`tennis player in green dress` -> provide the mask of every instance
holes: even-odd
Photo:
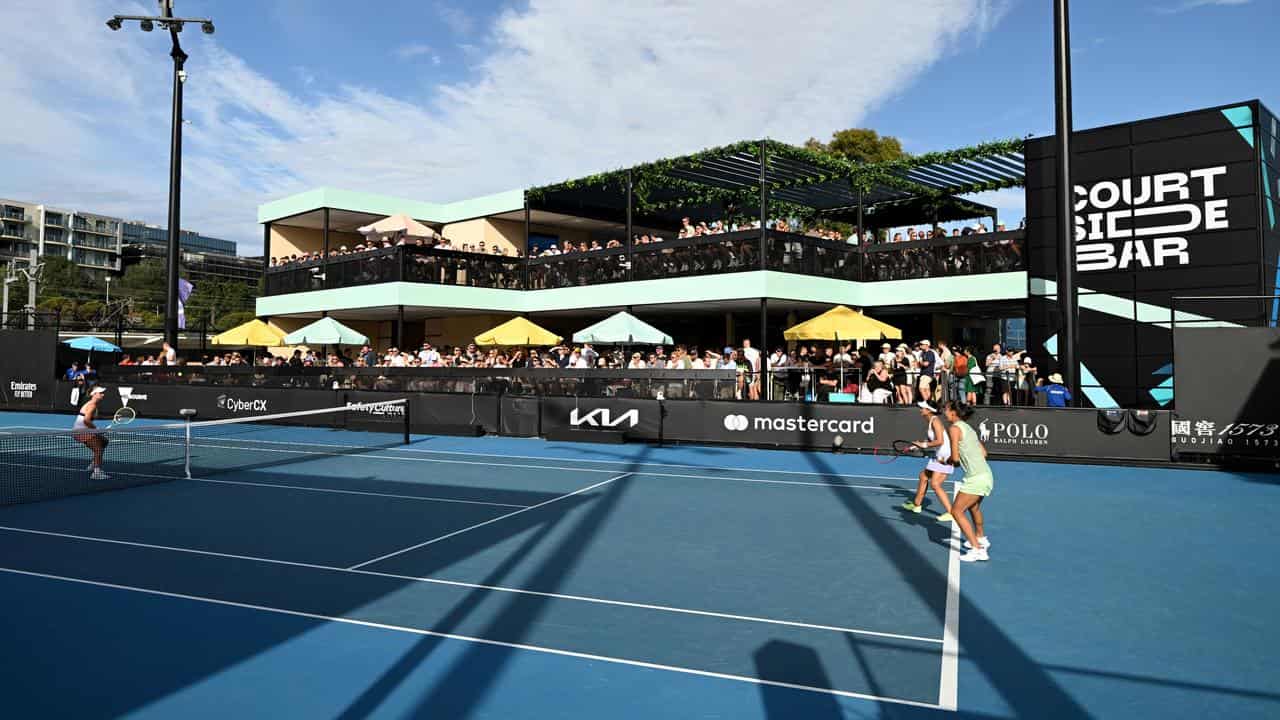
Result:
[[[971,407],[951,401],[944,405],[944,416],[950,425],[948,429],[952,446],[951,462],[960,464],[964,470],[963,482],[956,487],[956,493],[952,505],[952,516],[966,538],[964,545],[969,551],[959,558],[964,562],[989,561],[988,552],[991,544],[984,531],[984,521],[981,505],[993,490],[994,478],[986,459],[987,453],[975,430],[966,422],[973,412]]]

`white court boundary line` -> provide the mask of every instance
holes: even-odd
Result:
[[[755,483],[886,491],[911,490],[910,486],[896,485],[858,485],[840,482],[812,482],[695,474],[681,474],[635,470],[633,474],[646,476]],[[471,465],[487,467],[504,467],[604,474],[615,473],[617,469],[590,468],[554,465],[540,465],[494,462],[487,462],[434,458],[399,457],[377,453],[383,450],[371,451],[357,455],[361,458],[405,462]],[[193,443],[192,448],[232,449],[236,450],[322,457],[355,457],[352,453],[330,452],[298,449],[250,448],[239,445],[226,445],[207,442],[201,442],[197,439]],[[709,468],[731,472],[755,472],[748,468]],[[886,479],[908,482],[912,478],[886,477]],[[873,479],[881,476],[849,476],[838,477],[861,477]],[[624,463],[625,464],[645,466],[651,463]],[[504,457],[499,455],[477,455],[481,457]],[[702,469],[697,466],[675,466]],[[251,472],[254,468],[247,468],[244,472]],[[298,443],[282,443],[278,444],[293,445]],[[340,447],[363,447],[359,446],[335,446]],[[664,464],[652,463],[655,467]],[[275,443],[277,441],[255,441]]]
[[[603,481],[550,499],[543,502],[514,511],[401,549],[349,566],[347,570],[357,570],[363,567],[409,552],[425,547],[430,545],[523,513],[528,512],[595,489],[618,480],[631,476],[634,473],[625,473]]]
[[[605,605],[714,618],[827,631],[941,645],[944,641],[940,639],[860,629],[700,610],[595,597],[544,592],[511,587],[487,585],[426,577],[420,577],[377,571],[259,557],[82,535],[0,525],[0,531],[5,531],[77,540],[231,559],[270,564],[377,577],[423,583],[591,603]]]
[[[922,702],[762,679],[628,659],[469,636],[373,622],[219,599],[29,571],[0,567],[1,572],[170,598],[199,602],[382,630],[434,637],[609,663],[761,685],[772,686],[871,701],[942,710],[938,705]]]
[[[695,465],[682,463],[639,462],[645,466],[682,468],[696,470],[739,472],[756,472],[763,473],[827,477],[831,478],[910,481],[915,478],[906,477],[860,474],[837,474],[790,470]],[[402,453],[464,455],[462,456],[508,458],[573,463],[589,463],[623,465],[633,465],[638,464],[633,460],[607,460],[568,458],[549,456],[516,455],[505,453],[482,453],[465,451],[435,450],[416,448],[390,447],[385,451]],[[236,441],[280,445],[297,445],[297,442],[264,440],[244,438]],[[43,426],[14,425],[2,429],[47,430],[51,429]],[[360,448],[366,446],[335,443],[308,443],[328,445],[334,447]],[[822,485],[831,485],[836,483],[811,483]],[[513,440],[518,438],[504,438]],[[142,428],[147,426],[136,426]]]
[[[152,478],[177,482],[196,482],[254,487],[274,488],[313,492],[368,496],[431,502],[437,502],[520,508],[529,507],[525,505],[473,500],[399,494],[304,486],[275,483],[199,478],[186,478],[177,476],[119,471],[113,471],[111,474],[128,477]],[[4,462],[0,461],[0,466],[23,467],[45,467],[31,464]],[[73,468],[58,468],[72,472],[78,472]]]
[[[958,706],[959,618],[960,582],[960,551],[962,536],[958,523],[953,521],[949,552],[947,576],[947,587],[944,620],[942,658],[940,675],[938,707],[945,710],[956,711]]]

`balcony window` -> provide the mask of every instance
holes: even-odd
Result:
[[[61,227],[65,227],[65,221],[62,213],[45,212],[45,224],[50,226]]]

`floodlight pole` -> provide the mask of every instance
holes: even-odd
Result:
[[[1072,404],[1078,404],[1080,391],[1077,360],[1078,311],[1075,275],[1076,266],[1073,196],[1070,167],[1071,160],[1072,98],[1070,60],[1069,0],[1055,0],[1054,9],[1056,176],[1056,207],[1058,244],[1056,289],[1058,305],[1063,317],[1063,328],[1058,350],[1060,368],[1065,384],[1071,392]]]
[[[174,17],[172,0],[158,0],[161,11],[160,16],[115,15],[106,23],[111,30],[119,30],[125,21],[139,21],[142,30],[148,32],[158,25],[170,33],[172,47],[170,55],[173,61],[173,87],[168,214],[167,273],[165,332],[165,340],[173,347],[177,348],[180,257],[180,209],[183,87],[186,77],[184,66],[188,57],[180,45],[179,34],[186,23],[199,23],[204,34],[214,34],[214,25],[209,18],[186,18]]]
[[[185,79],[184,64],[188,57],[182,49],[178,37],[178,26],[170,26],[172,45],[170,56],[173,60],[173,83],[168,218],[167,266],[167,298],[165,324],[165,337],[171,348],[178,348],[178,305],[179,301],[178,284],[180,269],[180,198],[181,192],[183,88]],[[165,0],[162,4],[164,17],[172,17],[172,0]]]

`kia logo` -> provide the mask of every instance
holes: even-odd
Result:
[[[745,415],[737,414],[725,415],[724,422],[724,427],[730,431],[743,431],[747,430],[749,423],[748,419]]]
[[[572,408],[570,415],[570,424],[574,427],[586,426],[597,427],[615,427],[627,422],[629,428],[639,425],[639,409],[628,410],[615,418],[608,408],[597,408],[582,415],[578,408]]]

